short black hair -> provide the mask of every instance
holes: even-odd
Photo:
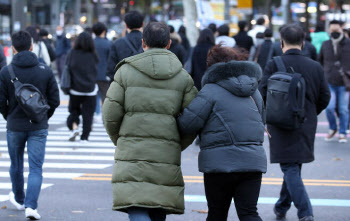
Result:
[[[14,33],[13,33],[11,37],[12,42],[12,46],[16,49],[17,52],[26,51],[27,51],[31,48],[32,42],[31,38],[32,38],[30,34],[26,31],[19,31]]]
[[[268,28],[264,31],[264,37],[267,38],[272,38],[273,37],[273,33],[272,29]]]
[[[37,32],[36,28],[33,26],[29,26],[24,30],[26,31],[30,34],[33,39],[33,40],[36,44],[39,40],[39,34]]]
[[[129,12],[124,16],[124,20],[126,24],[129,29],[138,29],[142,27],[143,26],[144,16],[139,12],[135,10]]]
[[[238,26],[241,31],[243,31],[247,25],[247,21],[241,20],[243,21],[239,21]]]
[[[174,33],[175,32],[175,28],[171,25],[168,26],[169,28],[170,33]]]
[[[263,17],[259,17],[261,18],[258,18],[257,23],[257,25],[264,25],[265,23],[265,19]]]
[[[342,26],[342,22],[338,20],[333,20],[331,21],[330,21],[329,25],[335,25],[333,24],[337,25]]]
[[[163,22],[150,22],[144,29],[143,34],[143,38],[144,42],[148,47],[153,48],[165,48],[169,43],[170,37],[170,33],[168,25]]]
[[[228,25],[226,24],[222,25],[218,28],[219,37],[220,36],[228,36],[229,34],[230,29]]]
[[[50,35],[49,34],[49,32],[45,29],[40,29],[39,36],[41,37]]]
[[[214,33],[217,31],[217,27],[215,23],[210,23],[212,24],[209,24],[208,28]]]
[[[92,28],[93,33],[97,36],[100,36],[105,30],[107,33],[107,28],[105,24],[100,22],[98,22],[94,24]]]
[[[279,32],[281,32],[281,30],[287,25],[285,24],[279,27]]]
[[[291,25],[286,25],[280,32],[281,36],[281,40],[290,45],[302,45],[304,41],[305,35],[305,34],[302,28],[298,25],[290,24]]]

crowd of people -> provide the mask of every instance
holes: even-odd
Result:
[[[230,38],[230,26],[212,24],[201,31],[196,45],[192,49],[183,26],[178,30],[161,22],[151,22],[145,26],[143,15],[137,11],[130,11],[124,18],[128,34],[112,43],[106,39],[107,27],[102,23],[96,23],[77,37],[72,46],[70,40],[66,38],[63,27],[57,27],[55,46],[47,39],[48,31],[29,27],[12,35],[13,61],[6,67],[1,60],[0,85],[0,111],[7,123],[7,138],[11,164],[10,171],[12,186],[10,201],[19,210],[25,210],[26,218],[41,219],[36,207],[42,181],[42,168],[48,131],[48,120],[60,103],[59,88],[49,64],[56,61],[58,81],[69,75],[69,100],[67,126],[72,133],[68,139],[73,142],[79,137],[82,142],[88,142],[96,109],[103,104],[102,111],[104,126],[113,143],[117,146],[113,171],[113,210],[127,212],[131,221],[165,220],[167,214],[184,214],[184,183],[181,171],[181,154],[196,138],[200,149],[198,160],[199,171],[204,173],[205,192],[208,203],[208,221],[226,221],[233,197],[239,219],[243,221],[261,220],[257,210],[257,205],[263,173],[267,172],[267,158],[263,145],[265,131],[269,136],[271,163],[279,163],[284,175],[282,189],[273,211],[279,221],[284,219],[293,202],[298,211],[300,221],[314,221],[312,207],[301,177],[302,164],[314,161],[314,145],[318,116],[325,108],[330,130],[325,140],[331,141],[338,132],[337,115],[339,119],[339,143],[346,143],[349,117],[350,64],[346,61],[350,48],[350,40],[345,36],[341,21],[330,21],[329,36],[324,30],[324,25],[318,25],[315,33],[308,34],[298,25],[291,24],[282,26],[279,30],[279,41],[275,41],[273,31],[267,27],[263,18],[258,19],[254,28],[248,32],[248,22],[240,20],[238,34]],[[25,109],[16,98],[14,85],[17,81],[35,86],[45,98],[48,106],[47,115],[42,122],[32,122]],[[23,155],[26,142],[29,158],[30,170],[26,195],[23,188]],[[83,120],[82,133],[79,128],[81,115]],[[12,69],[17,77],[11,78]],[[278,111],[284,108],[285,113]]]

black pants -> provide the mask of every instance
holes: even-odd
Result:
[[[70,95],[69,105],[69,109],[70,115],[68,116],[67,123],[68,128],[71,130],[73,129],[73,123],[76,123],[78,126],[80,122],[79,116],[82,115],[83,123],[83,132],[81,138],[81,140],[88,140],[88,138],[92,128],[93,118],[96,105],[96,96],[80,96]]]
[[[97,81],[97,83],[101,97],[102,105],[106,97],[106,94],[109,88],[110,84],[109,82],[105,81]]]
[[[257,211],[257,203],[259,196],[262,177],[262,173],[258,172],[247,172],[245,173],[204,173],[204,179],[205,191],[209,209],[207,221],[226,221],[227,219],[229,209],[233,198],[238,216],[241,221],[262,221]]]

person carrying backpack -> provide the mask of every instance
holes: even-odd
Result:
[[[321,113],[328,105],[330,98],[330,92],[324,74],[323,70],[320,64],[302,55],[302,50],[304,39],[304,32],[298,25],[288,25],[281,30],[281,43],[284,54],[276,60],[272,60],[268,63],[259,86],[260,91],[266,104],[267,121],[268,129],[271,135],[270,142],[270,159],[271,163],[279,163],[284,176],[284,180],[279,199],[275,205],[274,211],[278,219],[283,219],[293,202],[298,210],[298,216],[301,221],[310,221],[314,220],[312,207],[301,177],[301,172],[302,164],[314,161],[314,144],[317,125],[317,115]]]
[[[110,81],[113,81],[116,65],[121,61],[126,58],[143,52],[142,45],[142,34],[141,30],[144,24],[144,16],[140,12],[136,11],[129,11],[124,17],[125,25],[129,32],[126,36],[115,41],[112,45],[110,49],[107,67],[107,75],[110,79]]]
[[[12,185],[12,191],[9,195],[10,202],[19,210],[25,210],[25,217],[32,219],[39,219],[41,218],[37,211],[38,202],[42,181],[42,167],[44,162],[45,148],[48,132],[48,120],[53,114],[60,103],[58,86],[52,71],[47,65],[39,63],[37,56],[32,52],[33,46],[30,33],[24,31],[20,31],[12,34],[12,49],[14,53],[14,57],[10,65],[2,69],[0,73],[0,112],[7,121],[7,137],[8,149],[11,161],[10,174]],[[27,146],[29,168],[28,185],[26,193],[24,192],[23,163],[24,153],[26,144]],[[38,115],[28,114],[28,112],[38,112]],[[25,94],[31,90],[30,98]]]

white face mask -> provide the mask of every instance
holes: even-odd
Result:
[[[63,33],[63,31],[61,30],[57,30],[56,33],[57,36],[61,36]]]

